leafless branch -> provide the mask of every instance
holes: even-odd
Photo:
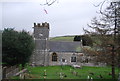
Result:
[[[47,1],[43,4],[39,4],[43,6],[44,5],[50,6],[56,2],[58,0],[45,0]]]

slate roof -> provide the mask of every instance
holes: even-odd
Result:
[[[80,43],[81,42],[65,42],[61,41],[63,42],[59,41],[49,41],[49,43],[48,44],[50,45],[48,45],[50,50],[50,52],[81,52],[81,47],[79,46],[81,46]]]

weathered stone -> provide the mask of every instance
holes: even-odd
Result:
[[[32,55],[30,60],[31,64],[33,67],[36,66],[41,66],[56,65],[80,65],[81,63],[81,58],[83,57],[83,53],[80,53],[80,50],[78,53],[78,48],[81,48],[81,43],[79,42],[68,42],[49,41],[49,23],[45,22],[46,23],[34,23],[34,35],[35,45],[35,49]],[[57,55],[57,61],[52,61],[53,56],[52,58],[53,53],[56,53]],[[71,61],[71,57],[73,57],[74,56],[76,58],[74,62]],[[78,66],[77,68],[79,68]]]

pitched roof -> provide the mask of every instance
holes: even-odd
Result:
[[[70,42],[56,41],[49,41],[49,46],[50,52],[81,52],[81,46],[80,42]]]

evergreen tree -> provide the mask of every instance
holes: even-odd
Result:
[[[91,37],[90,37],[87,35],[83,35],[79,36],[75,36],[74,38],[74,41],[82,41],[82,45],[85,46],[92,46],[93,45]]]
[[[81,37],[79,36],[75,36],[74,39],[74,41],[81,41]]]
[[[5,28],[2,34],[2,62],[8,65],[12,65],[21,64],[24,66],[25,63],[28,62],[31,55],[33,51],[34,47],[34,42],[32,36],[29,35],[29,33],[23,30],[22,32],[15,31],[15,30],[11,28],[7,28],[6,30]]]

